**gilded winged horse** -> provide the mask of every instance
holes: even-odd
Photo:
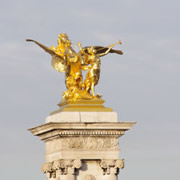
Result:
[[[101,57],[108,54],[108,53],[112,53],[123,54],[122,51],[113,49],[112,48],[115,44],[110,45],[109,47],[95,46],[86,47],[82,48],[80,43],[78,43],[80,50],[77,54],[71,45],[71,42],[66,34],[59,34],[58,40],[57,42],[58,44],[56,48],[53,46],[50,48],[34,40],[30,39],[26,39],[26,41],[33,42],[43,49],[48,53],[51,55],[52,59],[51,63],[54,69],[60,72],[65,72],[65,82],[67,89],[63,94],[63,99],[66,100],[71,100],[75,101],[77,99],[86,99],[99,98],[98,94],[96,97],[94,90],[95,85],[97,85],[99,80],[100,74],[100,57]],[[83,81],[82,70],[86,71],[87,70],[86,78],[83,83]]]

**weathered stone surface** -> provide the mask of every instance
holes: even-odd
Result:
[[[93,180],[97,179],[112,180],[116,180],[119,169],[124,168],[124,161],[118,158],[120,152],[118,142],[118,138],[120,137],[136,123],[132,122],[117,122],[117,113],[113,112],[58,112],[58,113],[51,115],[46,119],[46,123],[40,126],[30,129],[33,134],[40,137],[40,139],[44,141],[46,145],[46,163],[44,163],[42,167],[42,172],[46,173],[48,180]]]
[[[53,122],[117,122],[117,113],[115,112],[58,112],[60,113],[53,114],[47,117],[46,119],[46,123]]]
[[[42,166],[42,172],[47,174],[48,179],[68,179],[66,180],[72,179],[85,180],[83,179],[89,180],[102,179],[106,179],[115,180],[120,169],[124,168],[124,162],[122,159],[116,160],[118,159],[103,160],[105,159],[88,160],[70,159],[69,159],[59,159],[51,162],[45,163]]]

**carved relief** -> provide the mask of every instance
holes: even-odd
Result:
[[[79,169],[82,165],[82,163],[80,159],[75,159],[73,162],[73,167],[77,169]]]
[[[48,178],[56,178],[58,174],[59,175],[76,174],[76,173],[79,168],[81,168],[82,164],[81,160],[77,159],[73,160],[69,160],[59,159],[61,160],[57,160],[52,162],[44,163],[42,166],[42,172],[47,174]]]
[[[89,149],[98,150],[102,149],[118,150],[119,148],[118,144],[118,140],[117,138],[113,138],[105,137],[107,138],[95,137],[73,137],[69,138],[62,138],[61,141],[63,149]]]
[[[122,169],[124,168],[124,159],[119,159],[121,160],[116,160],[116,167]]]
[[[113,174],[117,175],[119,173],[119,169],[125,168],[124,167],[124,160],[122,159],[118,160],[102,160],[101,159],[100,164],[101,169],[102,167],[103,175],[108,175]]]
[[[54,176],[53,170],[54,171],[52,167],[53,163],[51,162],[48,163],[45,163],[43,164],[41,169],[43,173],[46,173],[47,177],[50,178]]]

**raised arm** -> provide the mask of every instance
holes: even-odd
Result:
[[[78,44],[80,51],[78,51],[82,54],[84,54],[88,56],[89,54],[85,52],[86,47],[85,49],[83,48],[82,47],[80,41]]]
[[[111,45],[109,47],[104,53],[99,54],[100,57],[107,55],[113,47],[117,44],[122,44],[121,40],[120,42],[119,40],[118,42]]]

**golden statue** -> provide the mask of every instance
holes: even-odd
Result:
[[[60,72],[65,72],[65,82],[67,89],[63,94],[63,100],[67,100],[73,102],[79,99],[83,100],[98,99],[101,97],[99,94],[95,95],[95,87],[98,83],[100,76],[100,57],[107,55],[109,53],[116,53],[122,55],[122,51],[118,50],[112,49],[115,44],[121,44],[121,40],[117,43],[110,45],[109,47],[95,46],[86,47],[82,48],[80,43],[78,43],[79,49],[80,49],[78,53],[71,47],[71,42],[66,34],[59,34],[57,42],[58,44],[56,48],[52,45],[50,49],[36,41],[30,39],[26,39],[26,41],[32,41],[38,45],[52,56],[52,65],[54,69]],[[85,80],[83,82],[82,70],[87,72]]]
[[[123,54],[122,53],[121,51],[113,50],[112,51],[113,46],[117,44],[121,44],[121,41],[120,41],[117,43],[113,44],[108,47],[110,48],[99,47],[97,46],[93,47],[93,46],[82,49],[81,44],[82,43],[78,43],[78,44],[80,48],[80,54],[84,56],[83,57],[85,60],[85,64],[87,64],[90,66],[87,66],[85,70],[88,69],[90,69],[89,70],[86,75],[86,78],[84,82],[85,87],[84,88],[85,92],[90,94],[90,90],[91,92],[93,97],[101,97],[99,96],[101,95],[97,95],[95,96],[95,93],[94,88],[96,84],[97,86],[100,76],[100,66],[101,62],[100,61],[100,57],[107,55],[110,52],[115,52],[119,54]]]

